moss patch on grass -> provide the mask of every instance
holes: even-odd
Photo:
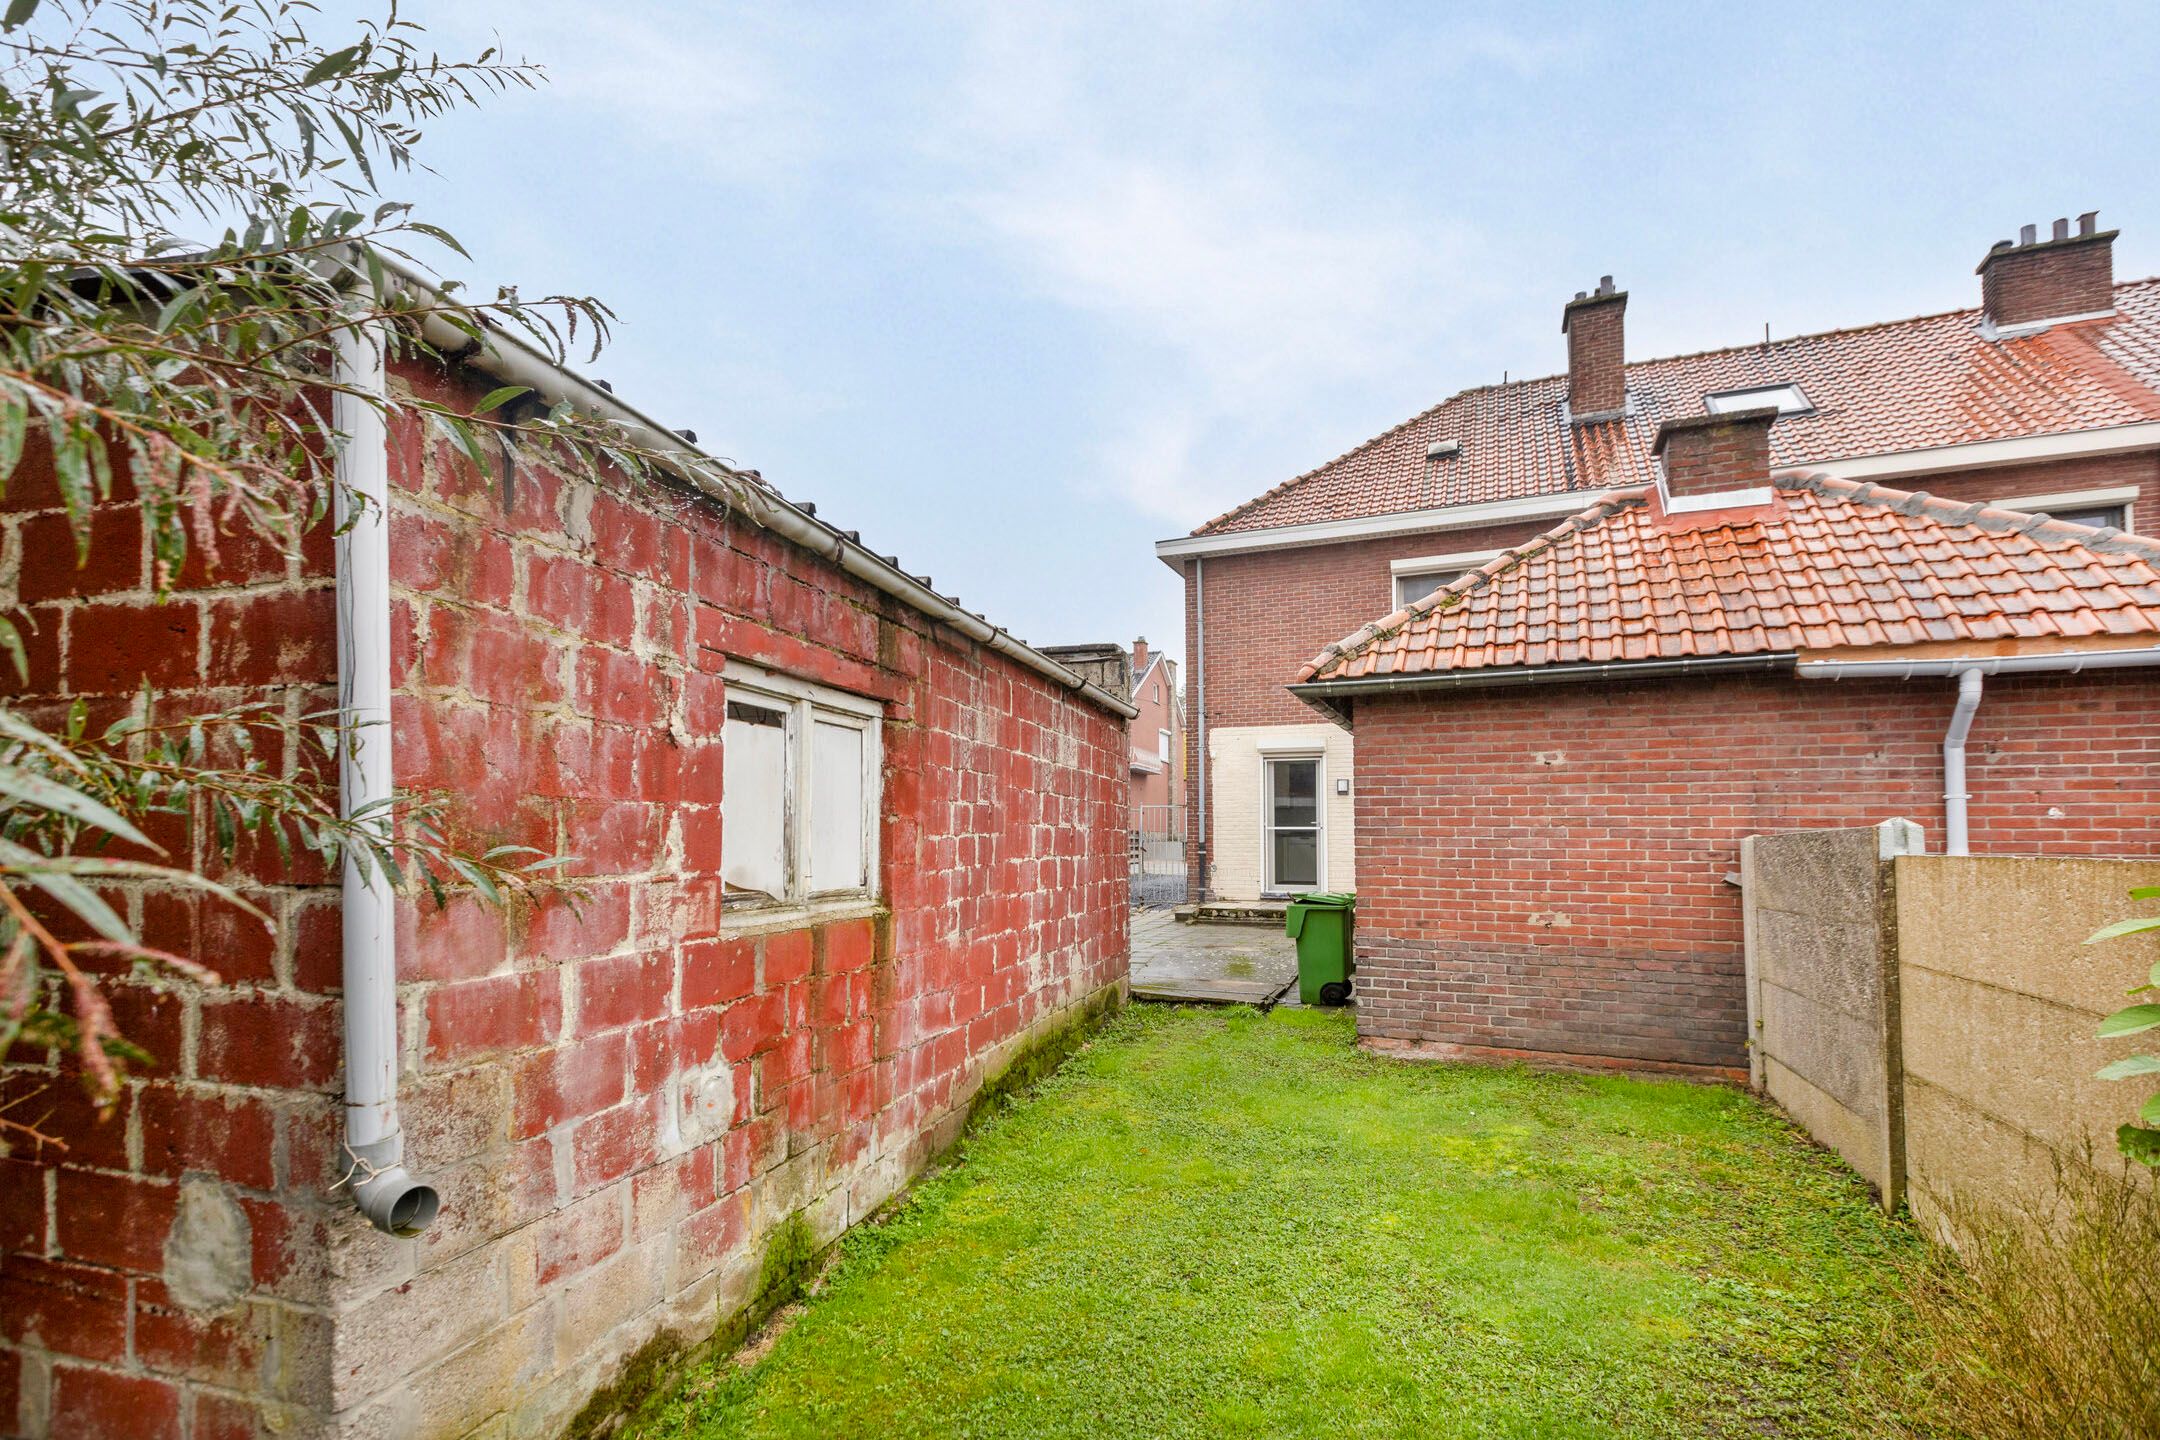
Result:
[[[1860,1181],[1750,1096],[1678,1082],[1391,1061],[1356,1050],[1348,1017],[1336,1012],[1142,1009],[1127,1011],[1066,1065],[969,1137],[965,1162],[924,1181],[884,1222],[858,1228],[795,1324],[754,1367],[706,1363],[640,1421],[650,1437],[915,1436],[1831,1436],[1879,1434],[1895,1427],[1904,1360],[1894,1268],[1920,1246],[1911,1229],[1879,1215]]]

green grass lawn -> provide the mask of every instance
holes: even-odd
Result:
[[[1358,1051],[1343,1013],[1135,1009],[1116,1021],[1034,1093],[976,1131],[959,1164],[921,1183],[892,1215],[849,1236],[822,1289],[757,1364],[721,1359],[699,1370],[643,1425],[646,1436],[1796,1436],[1884,1434],[1896,1385],[1894,1266],[1918,1241],[1874,1210],[1863,1184],[1763,1106],[1734,1090],[1681,1083],[1381,1060]]]

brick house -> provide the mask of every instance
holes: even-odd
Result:
[[[353,483],[388,502],[335,547],[325,525],[295,555],[239,544],[158,602],[132,509],[102,511],[93,567],[78,571],[49,469],[20,474],[0,515],[5,594],[31,620],[33,684],[9,703],[48,714],[80,699],[103,724],[148,681],[177,713],[275,694],[300,712],[340,693],[393,722],[361,750],[405,791],[452,795],[458,832],[575,854],[586,899],[502,912],[456,897],[445,912],[378,887],[362,897],[309,859],[254,855],[230,877],[277,919],[274,935],[158,890],[115,889],[151,944],[202,956],[225,976],[220,989],[116,975],[109,983],[123,1028],[158,1056],[99,1124],[64,1071],[24,1062],[0,1078],[11,1098],[34,1092],[65,1152],[20,1148],[0,1162],[0,1431],[13,1436],[552,1435],[604,1417],[636,1380],[752,1303],[767,1237],[797,1219],[821,1243],[873,1210],[957,1133],[979,1088],[1026,1049],[1057,1043],[1126,983],[1129,704],[985,621],[750,474],[717,496],[692,484],[592,482],[523,462],[511,497],[401,409],[384,429],[347,406]],[[505,378],[676,443],[651,417],[507,339],[450,375],[348,345],[354,381],[471,404]],[[211,853],[181,826],[169,839],[200,861]]]
[[[2087,216],[1995,245],[1981,262],[1978,308],[1655,360],[1627,360],[1623,328],[1629,296],[1606,281],[1563,306],[1566,372],[1468,390],[1155,550],[1185,581],[1193,765],[1187,779],[1191,874],[1213,899],[1244,902],[1314,887],[1371,889],[1359,859],[1361,737],[1323,718],[1287,688],[1315,652],[1600,502],[1658,481],[1657,437],[1667,421],[1773,407],[1767,470],[1865,481],[2160,534],[2160,280],[2114,282],[2111,233]]]
[[[1616,495],[1322,651],[1297,676],[1296,693],[1354,731],[1358,745],[1358,1028],[1368,1045],[1443,1054],[1531,1054],[1744,1074],[1747,1034],[1741,906],[1732,879],[1747,834],[1862,825],[1899,815],[1942,826],[1948,849],[2064,855],[2152,854],[2160,818],[2160,540],[1833,477],[1768,471],[1775,409],[1667,422],[1660,482]]]
[[[1144,637],[1136,640],[1131,652],[1132,701],[1138,713],[1132,722],[1131,761],[1132,803],[1136,817],[1151,807],[1156,810],[1183,803],[1184,706],[1178,687],[1177,663],[1172,658],[1151,649]]]

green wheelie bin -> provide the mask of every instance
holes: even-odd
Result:
[[[1350,893],[1315,892],[1294,896],[1287,910],[1286,933],[1297,941],[1300,1001],[1305,1005],[1341,1005],[1349,998],[1353,971],[1352,942],[1355,896]]]

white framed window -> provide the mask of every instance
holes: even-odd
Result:
[[[1325,876],[1324,761],[1322,754],[1263,754],[1262,770],[1263,892],[1270,895],[1319,890]]]
[[[2110,527],[2121,530],[2128,529],[2126,507],[2121,504],[2062,509],[2048,512],[2053,519],[2093,527]]]
[[[1412,558],[1391,562],[1394,607],[1400,609],[1428,596],[1452,581],[1498,557],[1502,552],[1493,549]]]
[[[2098,527],[2105,526],[2127,531],[2133,529],[2132,512],[2141,492],[2140,487],[2132,485],[2028,495],[1989,501],[1994,505],[2018,511],[2045,513],[2053,519]]]
[[[1782,414],[1807,413],[1815,409],[1798,385],[1788,383],[1707,394],[1704,398],[1705,412],[1713,414],[1728,413],[1774,407]]]
[[[1171,762],[1173,742],[1172,732],[1168,729],[1159,729],[1158,734],[1158,755],[1166,767]]]
[[[877,887],[882,712],[878,702],[732,661],[725,667],[721,868],[727,909],[762,910],[873,898]]]

